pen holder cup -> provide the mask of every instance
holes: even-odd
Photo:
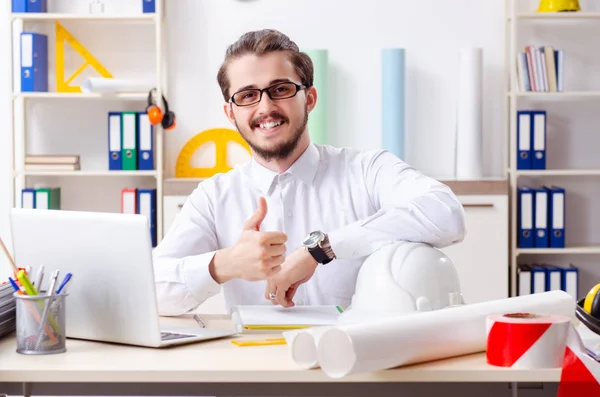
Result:
[[[35,355],[54,354],[66,352],[66,337],[65,326],[66,312],[65,308],[67,294],[62,294],[49,296],[42,294],[33,296],[15,293],[16,303],[16,327],[17,353],[31,355]]]

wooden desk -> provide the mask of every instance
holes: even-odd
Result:
[[[146,348],[67,339],[67,353],[54,355],[26,356],[15,352],[16,341],[13,335],[0,340],[0,391],[8,394],[79,395],[193,395],[201,396],[228,395],[347,395],[371,395],[375,386],[377,395],[398,395],[399,382],[455,383],[516,382],[559,382],[560,369],[537,370],[533,371],[497,368],[486,365],[484,354],[477,354],[372,373],[360,374],[341,379],[331,379],[319,369],[302,370],[292,361],[287,345],[240,347],[233,345],[230,338],[161,349]],[[232,327],[227,317],[218,315],[200,316],[210,328]],[[184,327],[198,327],[190,315],[179,318],[162,319],[166,324]],[[262,338],[274,335],[241,335],[234,338]],[[21,389],[24,383],[28,386],[25,394]]]

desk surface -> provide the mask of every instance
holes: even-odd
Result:
[[[303,370],[292,361],[287,345],[240,347],[233,345],[230,338],[196,343],[163,349],[146,348],[67,339],[67,353],[54,355],[26,356],[15,352],[16,342],[13,334],[0,340],[0,382],[128,382],[159,383],[198,382],[203,383],[226,382],[258,383],[289,382],[297,383],[308,382],[559,382],[561,369],[523,370],[491,367],[487,365],[483,353],[420,364],[372,373],[358,374],[341,379],[331,379],[319,369]],[[224,315],[200,316],[210,328],[231,327],[231,323]],[[161,319],[167,325],[179,327],[193,327],[197,325],[191,317]],[[233,338],[267,338],[275,335],[238,335]]]

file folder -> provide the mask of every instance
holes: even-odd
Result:
[[[122,136],[122,170],[137,170],[137,112],[122,112],[122,122],[121,126]]]
[[[546,290],[547,283],[546,279],[547,275],[547,271],[545,267],[535,265],[531,267],[532,277],[532,294],[539,293],[547,291]]]
[[[138,205],[137,200],[137,189],[133,188],[124,188],[121,192],[121,213],[128,214],[137,214]]]
[[[518,296],[530,295],[532,292],[532,278],[531,267],[528,265],[519,265],[518,270],[517,268],[518,274],[517,282],[518,290]]]
[[[562,269],[562,290],[566,292],[572,296],[575,300],[579,300],[578,277],[578,268],[570,264],[569,267]]]
[[[148,114],[145,112],[138,112],[138,130],[139,134],[138,147],[138,170],[154,170],[154,142],[153,135],[154,129],[149,120]]]
[[[60,209],[61,203],[61,195],[60,188],[40,188],[35,190],[35,201],[36,209],[44,209],[49,210],[51,209],[56,210]]]
[[[35,209],[36,207],[35,203],[36,197],[36,193],[35,189],[22,189],[21,203],[21,207],[24,208],[31,209]]]
[[[20,55],[21,65],[21,92],[48,92],[48,40],[47,36],[39,33],[31,32],[23,32],[20,37],[21,41],[21,51]]]
[[[521,248],[533,248],[534,246],[533,230],[534,222],[534,208],[533,189],[526,187],[519,187],[517,192],[518,196],[518,229],[518,246]]]
[[[549,246],[552,248],[565,248],[565,203],[566,199],[565,194],[565,189],[557,186],[548,186],[549,194],[549,224],[550,228],[549,235]]]
[[[151,235],[152,247],[156,247],[157,241],[156,225],[157,221],[156,204],[156,189],[138,189],[138,214],[144,215],[148,218],[150,235]]]
[[[532,136],[531,131],[531,115],[529,111],[517,111],[517,169],[531,169],[532,165],[531,158],[531,140]]]
[[[561,269],[554,266],[546,265],[545,270],[546,268],[546,291],[562,290],[562,275],[563,273]]]
[[[108,134],[109,156],[108,163],[109,161],[109,170],[122,170],[121,155],[121,138],[121,112],[108,112]]]
[[[27,4],[28,0],[12,0],[12,12],[15,13],[23,13],[27,12]]]
[[[532,123],[532,143],[533,147],[531,159],[531,169],[546,169],[546,111],[531,111]]]
[[[143,13],[155,13],[155,0],[142,0]]]
[[[535,198],[534,209],[535,207],[535,229],[534,246],[537,248],[545,248],[549,247],[548,226],[548,190],[544,188],[539,188],[534,190]]]
[[[26,12],[31,13],[46,13],[47,11],[47,0],[27,0],[26,11]]]

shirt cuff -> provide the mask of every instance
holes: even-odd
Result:
[[[183,273],[183,277],[190,293],[197,301],[201,303],[220,292],[221,285],[214,280],[210,273],[209,266],[216,252],[215,251],[205,253],[184,259]]]
[[[388,238],[380,238],[374,241],[374,232],[370,233],[363,228],[360,221],[343,227],[327,233],[331,247],[337,259],[353,259],[365,257],[371,254],[380,247],[393,241]]]

